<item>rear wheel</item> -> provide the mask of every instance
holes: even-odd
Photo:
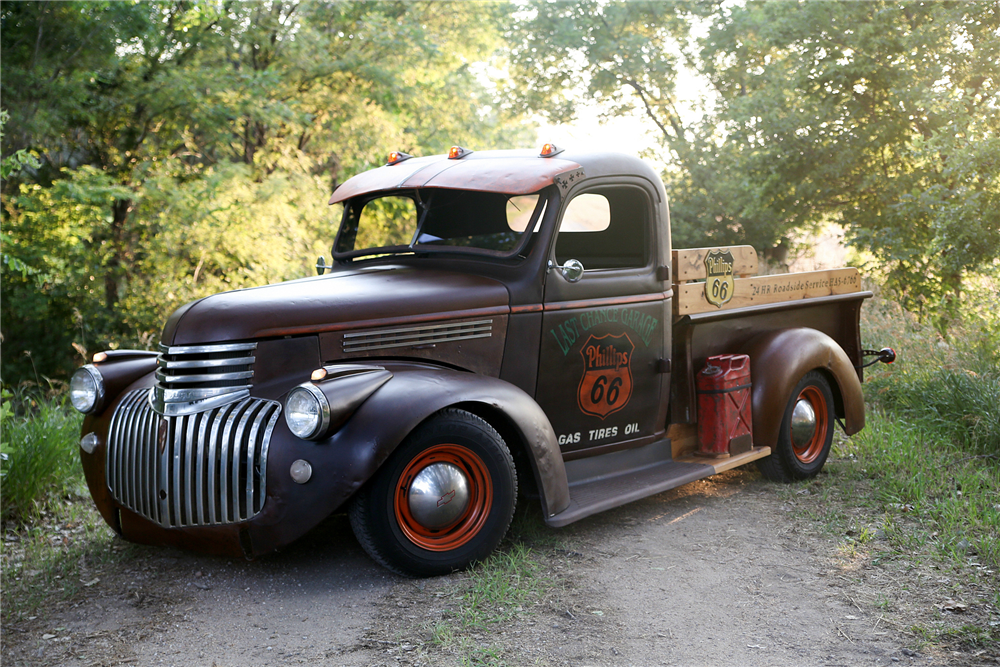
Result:
[[[394,572],[415,576],[432,576],[458,570],[489,555],[501,541],[511,521],[517,494],[517,482],[513,460],[507,446],[497,432],[481,418],[461,410],[446,410],[419,427],[404,441],[368,484],[358,492],[349,509],[351,525],[361,545],[373,559]]]
[[[805,479],[815,476],[822,468],[829,454],[833,438],[835,418],[833,395],[826,377],[816,371],[809,371],[799,382],[790,394],[783,417],[776,445],[770,456],[760,460],[758,465],[763,474],[771,480],[784,482]]]

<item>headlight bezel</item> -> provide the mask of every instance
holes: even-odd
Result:
[[[305,440],[315,440],[324,435],[329,429],[331,417],[331,410],[329,402],[322,390],[310,382],[306,382],[295,387],[289,392],[284,402],[284,415],[286,424],[293,435]],[[310,430],[297,429],[291,418],[292,412],[291,403],[294,395],[302,395],[302,392],[313,399],[316,407],[315,424]]]
[[[69,384],[70,388],[70,401],[74,408],[83,414],[92,414],[98,410],[103,404],[105,396],[105,389],[103,377],[98,369],[93,364],[86,364],[77,370],[72,376]],[[81,393],[81,389],[74,389],[74,385],[78,378],[88,378],[93,383],[92,396],[88,403],[77,402],[76,395]]]

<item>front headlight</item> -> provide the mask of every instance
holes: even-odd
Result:
[[[104,398],[104,383],[100,373],[95,366],[88,364],[77,370],[73,375],[70,382],[70,399],[73,406],[82,413],[89,414],[97,408]]]
[[[327,431],[330,421],[330,405],[322,391],[310,383],[297,386],[291,390],[285,402],[285,418],[290,431],[296,436],[303,439],[314,439]]]

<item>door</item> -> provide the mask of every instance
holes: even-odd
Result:
[[[564,206],[558,233],[550,252],[550,263],[564,266],[573,259],[583,264],[583,276],[574,282],[572,273],[553,267],[546,273],[542,333],[536,399],[551,420],[563,453],[594,449],[593,453],[644,444],[664,428],[658,422],[661,388],[659,359],[663,358],[664,296],[662,283],[657,279],[653,206],[649,192],[638,184],[589,185],[574,192]]]

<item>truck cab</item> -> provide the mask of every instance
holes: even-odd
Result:
[[[418,576],[449,572],[486,557],[505,535],[519,495],[538,497],[546,522],[554,527],[755,460],[768,478],[801,479],[819,473],[829,450],[836,418],[849,434],[864,427],[859,314],[864,293],[856,269],[756,277],[756,252],[746,246],[672,250],[667,196],[658,175],[641,160],[620,154],[568,152],[547,144],[541,151],[452,151],[445,155],[418,158],[395,152],[384,166],[348,179],[331,196],[341,222],[332,244],[332,264],[321,257],[316,277],[206,297],[178,309],[164,325],[159,352],[103,352],[74,376],[74,404],[86,414],[80,455],[92,495],[108,525],[129,540],[249,557],[264,555],[300,537],[334,511],[346,509],[361,545],[375,560],[396,571]],[[745,371],[729,386],[705,375],[723,356]],[[710,402],[734,406],[728,412],[708,411]]]

